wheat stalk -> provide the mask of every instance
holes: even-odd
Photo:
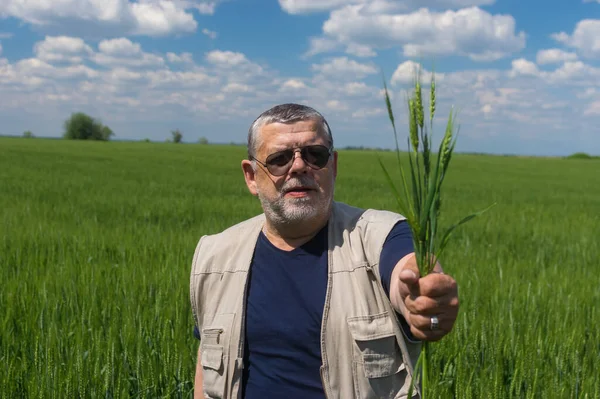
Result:
[[[431,149],[432,137],[425,122],[421,80],[421,72],[420,67],[417,72],[413,90],[408,101],[408,151],[409,169],[406,174],[401,161],[394,115],[387,87],[384,80],[385,103],[392,126],[396,143],[397,158],[402,178],[402,195],[397,188],[388,171],[379,157],[379,161],[385,176],[392,189],[399,210],[406,218],[411,229],[417,262],[421,277],[425,276],[432,272],[436,262],[441,257],[452,233],[456,228],[486,211],[489,207],[479,212],[471,214],[448,228],[442,233],[438,223],[442,204],[441,197],[442,187],[454,150],[457,136],[455,132],[456,116],[453,108],[450,112],[443,137],[440,143],[438,151],[435,155]],[[422,345],[421,353],[414,369],[409,395],[411,398],[415,381],[421,376],[421,397],[424,399],[429,396],[428,378],[429,374],[429,344],[426,340]],[[436,90],[435,75],[432,71],[430,89],[429,130],[433,131],[433,121],[436,108]]]

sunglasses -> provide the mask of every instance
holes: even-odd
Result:
[[[264,163],[263,163],[251,155],[250,158],[256,161],[268,170],[273,176],[281,176],[286,174],[292,166],[296,151],[300,151],[301,157],[306,164],[313,169],[318,170],[326,166],[331,156],[331,149],[322,145],[311,145],[295,149],[288,149],[274,153],[268,156]]]

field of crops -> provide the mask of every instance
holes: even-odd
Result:
[[[247,193],[239,164],[245,153],[245,147],[147,143],[89,142],[0,138],[0,398],[191,397],[196,350],[189,300],[189,271],[194,248],[201,234],[212,233],[260,212],[259,202]],[[442,261],[447,272],[457,277],[462,307],[453,333],[433,346],[435,398],[600,398],[600,163],[596,160],[556,159],[455,155],[443,195],[444,222],[448,223],[495,202],[496,207],[458,230]],[[336,200],[359,206],[393,210],[394,203],[382,175],[374,152],[341,151]],[[381,154],[392,168],[393,153]]]

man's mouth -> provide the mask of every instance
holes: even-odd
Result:
[[[312,188],[301,186],[297,186],[299,187],[293,187],[285,190],[285,195],[296,196],[302,196],[306,195],[310,192],[314,191],[314,189]]]

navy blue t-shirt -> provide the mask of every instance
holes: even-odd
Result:
[[[291,251],[284,251],[277,248],[261,233],[259,237],[250,271],[247,302],[243,380],[242,384],[243,398],[248,399],[269,398],[302,399],[324,399],[324,395],[319,371],[321,363],[320,332],[327,286],[327,225],[311,240],[302,246]],[[411,232],[406,222],[398,222],[388,236],[380,256],[380,271],[385,292],[389,297],[389,287],[392,271],[399,259],[414,251]],[[405,331],[410,335],[405,322],[400,316]]]

